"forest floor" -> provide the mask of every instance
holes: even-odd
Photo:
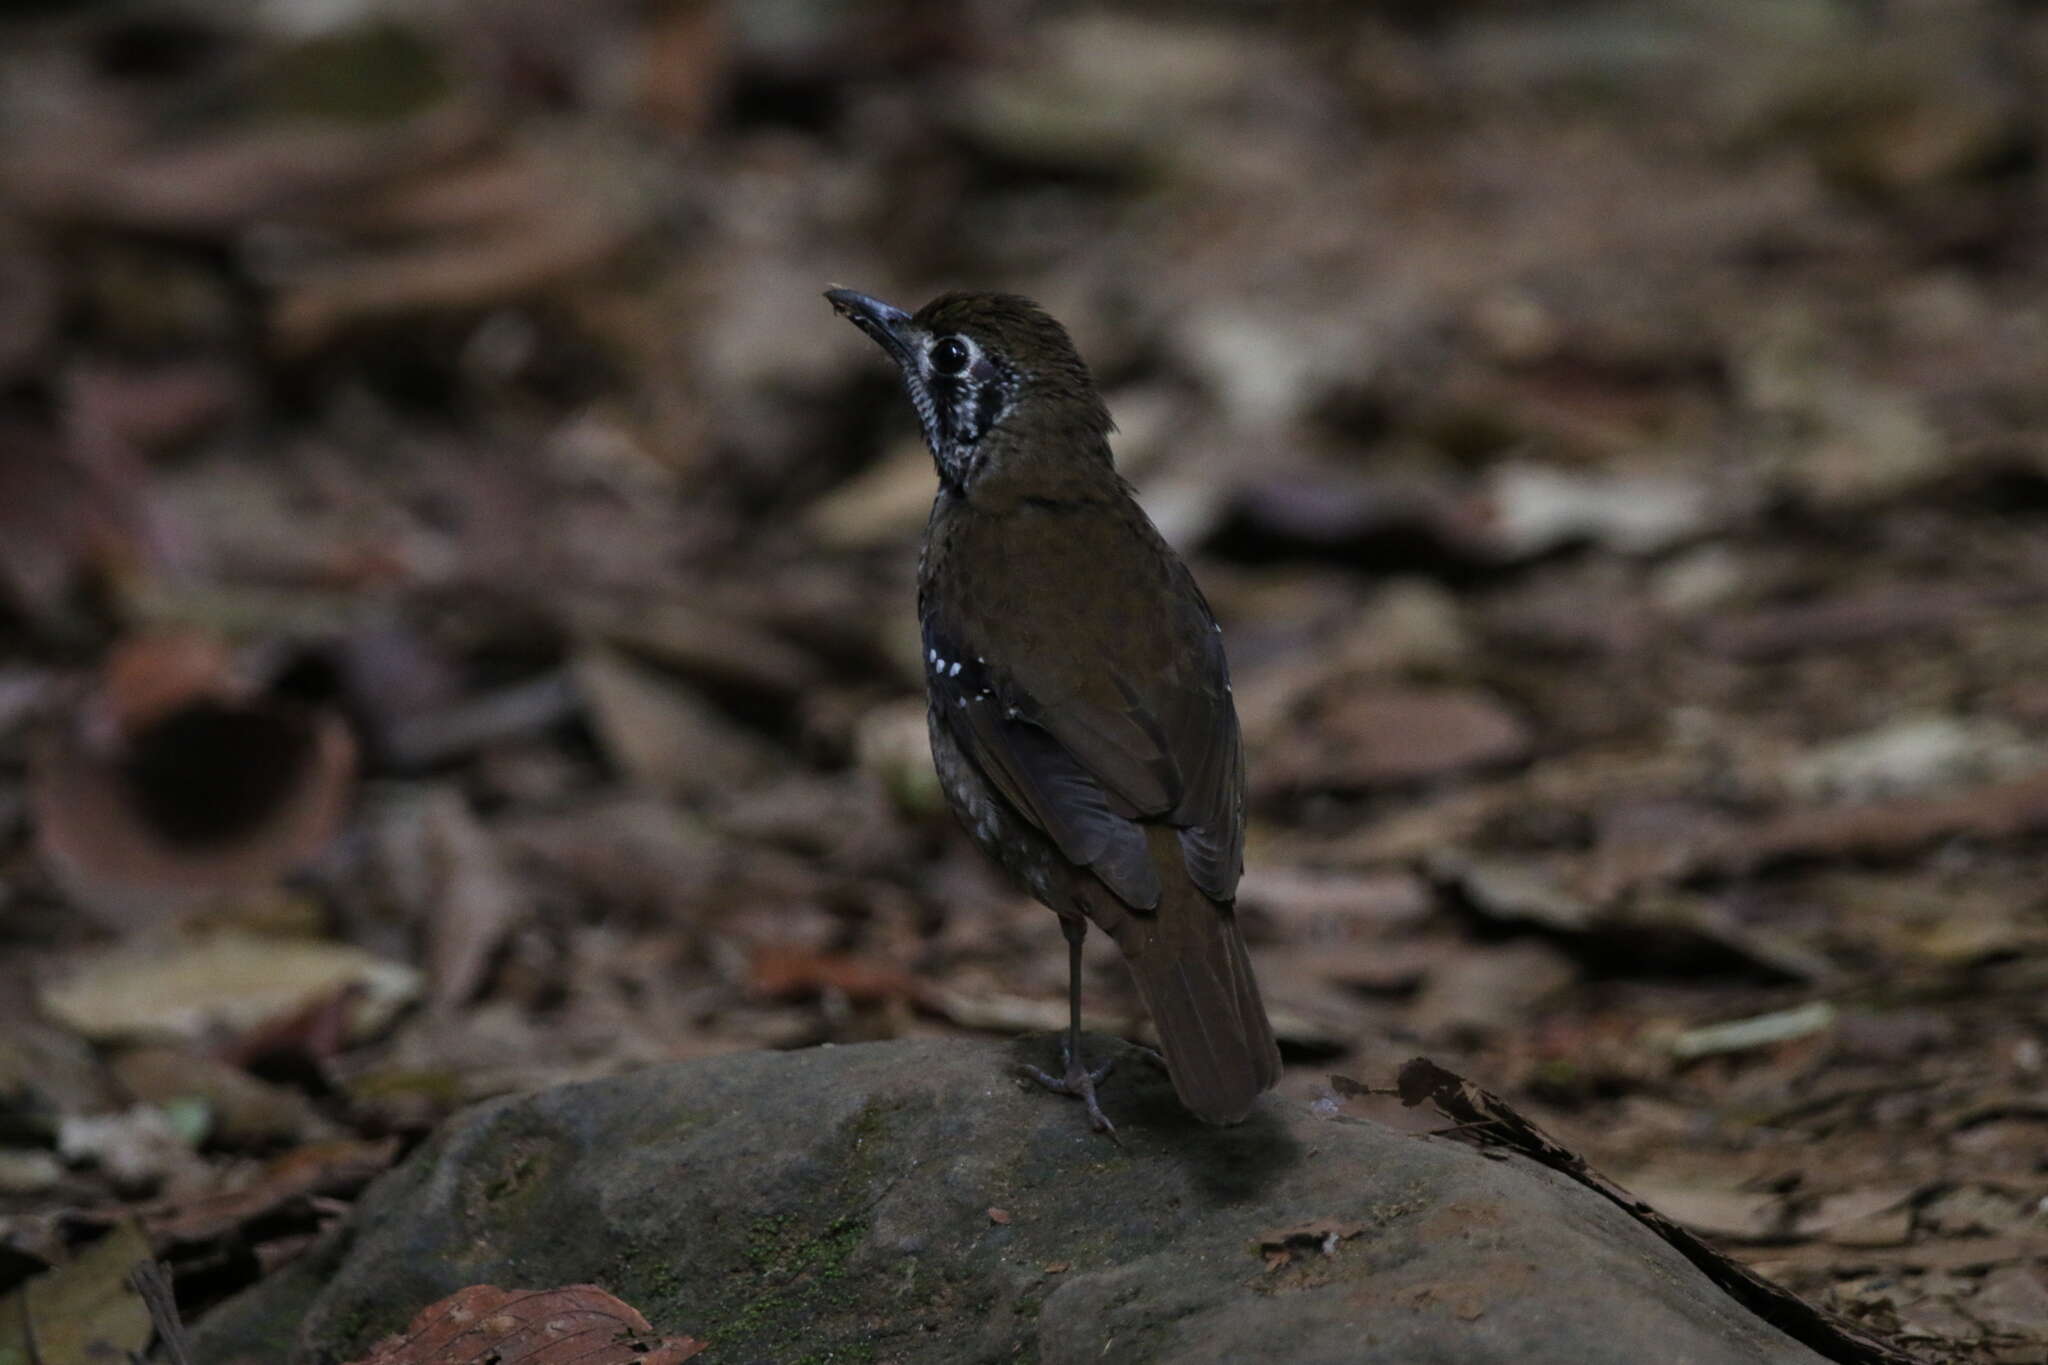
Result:
[[[1299,1101],[1425,1054],[1507,1098],[1615,1180],[1766,1275],[1942,1361],[2038,1361],[2048,1350],[2048,267],[2048,8],[2009,3],[1274,7],[605,4],[437,7],[435,19],[315,26],[316,5],[53,7],[0,41],[0,1294],[118,1223],[170,1260],[188,1316],[290,1259],[439,1118],[475,1098],[719,1051],[1061,1026],[1066,962],[1054,918],[999,881],[942,810],[926,757],[912,574],[932,474],[892,375],[818,295],[838,282],[915,304],[947,285],[1004,286],[1039,297],[1077,336],[1119,421],[1118,460],[1200,579],[1226,629],[1253,787],[1242,913]],[[1101,941],[1089,949],[1089,1024],[1144,1032],[1123,971]]]

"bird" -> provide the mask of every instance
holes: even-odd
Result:
[[[896,362],[938,477],[918,568],[918,603],[932,760],[951,808],[977,845],[1058,916],[1069,948],[1069,1017],[1059,1075],[1026,1068],[1042,1086],[1083,1100],[1093,1130],[1117,1136],[1096,1094],[1112,1063],[1090,1070],[1081,1048],[1082,944],[1091,925],[1119,947],[1158,1034],[1165,1067],[1183,1107],[1211,1125],[1240,1123],[1280,1075],[1280,1056],[1234,909],[1246,826],[1244,756],[1220,626],[1189,569],[1157,530],[1112,462],[1110,413],[1067,331],[1035,302],[1013,293],[949,291],[913,313],[851,289],[830,288],[825,298]]]

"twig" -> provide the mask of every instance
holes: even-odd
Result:
[[[168,1358],[168,1365],[191,1365],[189,1346],[176,1305],[174,1291],[168,1269],[162,1262],[147,1260],[137,1263],[128,1276],[128,1281],[142,1299],[158,1338]],[[142,1365],[142,1356],[130,1354],[134,1365]]]

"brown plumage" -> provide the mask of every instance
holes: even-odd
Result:
[[[1033,304],[1009,294],[947,294],[912,316],[846,290],[827,296],[898,360],[941,478],[919,572],[933,758],[951,804],[978,843],[1060,916],[1071,946],[1073,1012],[1065,1076],[1045,1082],[1084,1097],[1098,1126],[1107,1127],[1078,1054],[1079,945],[1089,923],[1107,932],[1122,950],[1159,1032],[1168,1069],[1184,1105],[1210,1123],[1238,1122],[1279,1075],[1279,1057],[1232,909],[1243,850],[1243,757],[1220,632],[1192,576],[1148,520],[1110,460],[1108,414],[1063,329]]]

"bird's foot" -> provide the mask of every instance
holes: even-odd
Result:
[[[1079,1098],[1083,1101],[1094,1131],[1105,1133],[1121,1147],[1121,1141],[1114,1126],[1103,1112],[1097,1099],[1096,1088],[1114,1069],[1115,1058],[1108,1059],[1092,1071],[1087,1069],[1071,1046],[1063,1045],[1064,1074],[1057,1077],[1039,1068],[1028,1065],[1022,1068],[1023,1074],[1048,1090],[1056,1093]]]

